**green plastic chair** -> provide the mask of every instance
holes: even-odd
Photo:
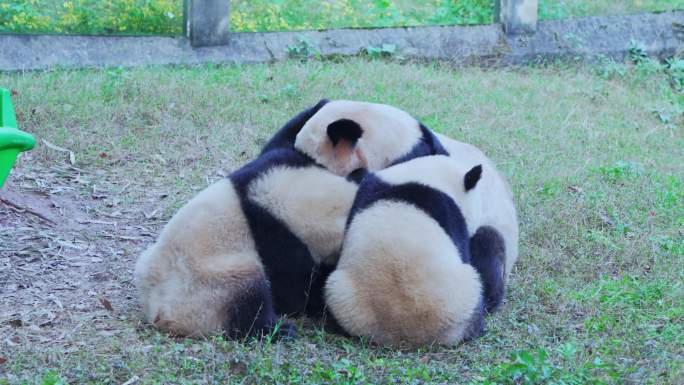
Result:
[[[11,100],[11,94],[7,89],[0,88],[0,187],[1,189],[19,153],[25,151],[31,150],[35,144],[35,139],[31,134],[21,131],[17,128],[16,118]]]

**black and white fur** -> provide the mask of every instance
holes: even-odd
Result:
[[[194,336],[223,332],[234,338],[265,332],[273,328],[279,315],[314,314],[322,312],[324,307],[322,292],[324,282],[339,254],[346,220],[358,185],[317,166],[308,156],[286,147],[272,149],[222,180],[206,188],[176,213],[163,230],[158,240],[137,261],[134,276],[143,310],[148,321],[161,329],[179,335]],[[293,334],[290,325],[285,334]]]
[[[394,345],[404,341],[414,345],[437,343],[452,345],[469,338],[474,338],[483,332],[485,314],[500,303],[503,292],[503,270],[502,239],[485,227],[480,227],[483,204],[479,184],[483,170],[479,165],[468,169],[446,156],[437,155],[417,158],[365,176],[360,186],[351,211],[342,251],[337,268],[328,278],[325,290],[326,303],[335,320],[348,334],[371,337],[377,343]],[[473,248],[470,237],[474,234],[482,244]]]
[[[404,111],[392,106],[381,104],[342,100],[326,101],[309,119],[295,137],[294,146],[336,174],[345,176],[358,169],[376,171],[400,162],[422,156],[448,153],[430,130]]]
[[[441,134],[434,134],[406,111],[388,105],[345,100],[323,101],[316,106],[316,112],[307,116],[307,120],[294,137],[294,146],[336,174],[346,176],[356,169],[366,169],[372,172],[421,156],[443,154],[448,155],[466,168],[482,164],[483,176],[479,183],[483,200],[487,202],[482,211],[482,225],[497,231],[504,241],[504,271],[507,278],[518,256],[518,225],[516,211],[511,191],[506,179],[497,171],[493,162],[479,149],[469,144],[457,141]],[[492,236],[484,229],[477,239]]]

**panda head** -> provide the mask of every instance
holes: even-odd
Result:
[[[478,186],[483,170],[482,165],[467,165],[443,155],[434,155],[421,157],[399,164],[377,172],[378,177],[389,184],[396,185],[410,183],[419,183],[435,189],[448,195],[458,206],[465,220],[469,234],[474,234],[481,224],[482,200]]]
[[[361,167],[372,171],[383,169],[399,158],[410,152],[414,145],[420,141],[422,134],[420,123],[407,112],[388,105],[344,100],[330,101],[319,109],[304,125],[297,135],[295,141],[295,147],[338,175],[345,176]]]

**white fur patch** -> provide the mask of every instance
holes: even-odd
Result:
[[[141,305],[148,321],[161,329],[180,335],[196,336],[219,332],[226,321],[226,307],[247,283],[263,278],[263,269],[237,195],[231,183],[224,178],[202,191],[175,214],[163,230],[159,238],[137,261],[134,273],[134,281],[139,292]]]
[[[388,105],[344,100],[334,100],[325,105],[307,121],[296,137],[295,147],[311,157],[319,163],[338,175],[345,176],[356,169],[362,167],[375,171],[382,169],[395,160],[408,153],[419,140],[422,134],[417,120],[405,111]],[[327,135],[327,129],[328,125],[340,119],[349,119],[354,121],[362,127],[363,133],[356,145],[356,151],[350,151],[346,148],[335,148]]]
[[[292,232],[307,245],[314,259],[319,263],[325,258],[338,255],[341,247],[346,221],[357,190],[357,185],[324,169],[317,167],[295,168],[283,166],[272,168],[249,185],[248,193],[251,200],[265,208],[272,214],[285,223]],[[332,264],[336,261],[325,261]]]
[[[506,261],[505,270],[507,279],[518,256],[518,241],[519,235],[517,215],[512,193],[510,187],[505,179],[497,170],[493,162],[479,149],[469,144],[457,141],[441,134],[436,134],[442,144],[450,154],[450,157],[467,169],[479,164],[483,166],[482,176],[477,188],[483,202],[480,223],[484,226],[491,226],[496,229],[502,234],[505,244]]]
[[[352,334],[368,336],[383,344],[394,344],[404,341],[418,345],[434,343],[454,344],[460,341],[481,297],[481,286],[478,275],[472,266],[462,263],[459,253],[452,241],[436,221],[412,205],[403,202],[381,201],[356,215],[348,230],[342,254],[336,271],[331,274],[326,285],[326,301],[331,311],[343,328]]]
[[[481,224],[482,203],[481,198],[481,188],[478,183],[474,189],[466,192],[464,185],[465,174],[474,166],[467,167],[462,163],[458,162],[447,156],[439,155],[421,157],[410,160],[377,172],[379,178],[393,185],[397,185],[414,182],[426,185],[446,194],[454,200],[459,207],[464,217],[470,235],[474,234],[477,229]]]

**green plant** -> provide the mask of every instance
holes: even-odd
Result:
[[[684,3],[680,0],[633,0],[613,1],[597,0],[593,1],[583,0],[539,0],[539,15],[541,19],[556,19],[596,15],[621,14],[632,13],[669,11],[684,8]]]
[[[43,385],[68,385],[66,384],[68,383],[61,379],[61,378],[57,372],[52,370],[49,370],[44,373],[41,383]]]
[[[574,384],[578,385],[591,384],[602,385],[608,382],[593,373],[603,371],[613,377],[617,376],[611,365],[605,364],[598,356],[590,361],[581,363],[573,362],[577,357],[578,350],[574,344],[566,343],[555,350],[562,358],[561,363],[554,362],[545,349],[538,349],[533,352],[526,350],[520,350],[512,353],[508,361],[492,369],[490,374],[483,384],[489,385],[518,384],[522,385],[549,384]],[[573,364],[574,368],[568,369],[565,365]]]
[[[607,80],[612,79],[618,77],[624,77],[627,71],[627,70],[624,64],[617,62],[613,59],[602,55],[598,57],[598,64],[595,68],[596,74],[602,78]]]
[[[494,0],[427,0],[419,3],[403,0],[330,0],[323,2],[312,0],[232,0],[231,31],[268,31],[299,30],[356,27],[386,27],[428,25],[474,24],[487,24],[493,21]],[[10,0],[0,4],[0,32],[37,33],[124,34],[160,34],[180,35],[182,31],[182,0],[118,0],[114,1],[80,0],[57,1],[49,0]],[[617,2],[608,0],[579,0],[571,1],[539,0],[539,14],[541,19],[607,14],[673,10],[684,8],[683,0],[630,0]]]
[[[666,60],[665,70],[669,78],[669,82],[675,91],[681,94],[684,92],[684,59],[679,57],[673,57]]]
[[[31,32],[41,32],[50,29],[52,21],[51,17],[39,11],[40,0],[27,0],[20,2],[3,2],[0,6],[0,32],[20,31]]]
[[[392,44],[382,44],[382,46],[369,46],[365,48],[365,52],[369,57],[374,59],[381,58],[388,58],[394,56],[396,52],[396,45]]]
[[[558,180],[548,180],[543,183],[542,187],[537,190],[537,194],[543,197],[547,198],[551,198],[559,194],[562,188],[562,182]]]
[[[443,0],[438,2],[437,8],[430,19],[430,22],[436,24],[489,24],[493,22],[493,1],[489,0],[467,0],[459,1]]]
[[[297,37],[297,43],[289,45],[286,48],[288,55],[292,58],[298,59],[302,61],[305,61],[312,58],[321,59],[321,54],[317,47],[311,40],[303,36]]]
[[[629,56],[631,61],[636,64],[639,64],[648,59],[648,56],[642,43],[632,39],[630,41],[630,45],[628,49]]]
[[[596,168],[596,171],[604,177],[608,181],[612,183],[616,183],[626,178],[637,177],[641,175],[644,171],[643,166],[637,163],[631,162],[626,162],[621,160],[617,162],[612,166],[606,167],[605,166]]]
[[[55,2],[44,0],[31,0],[21,1],[13,0],[8,3],[0,3],[0,32],[46,33],[97,34],[147,34],[178,35],[182,33],[182,2],[177,0],[128,0],[106,1],[84,0],[70,0],[62,2]]]
[[[311,382],[316,383],[323,383],[335,385],[345,385],[362,384],[366,382],[366,378],[362,371],[353,363],[347,359],[342,359],[330,365],[321,365],[320,363],[316,363],[312,375]]]

